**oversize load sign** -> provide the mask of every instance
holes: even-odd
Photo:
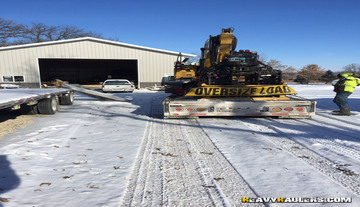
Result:
[[[246,96],[262,96],[281,95],[296,94],[296,92],[291,88],[285,85],[272,85],[270,86],[251,86],[229,87],[215,87],[217,86],[212,87],[206,86],[208,87],[201,87],[193,88],[185,95],[188,96],[229,96],[233,97]]]

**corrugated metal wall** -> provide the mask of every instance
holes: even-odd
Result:
[[[125,59],[138,60],[138,79],[141,87],[145,87],[156,83],[160,83],[163,75],[173,73],[173,67],[177,57],[177,53],[164,51],[148,48],[127,46],[127,45],[120,45],[115,42],[92,38],[87,38],[76,41],[62,41],[45,44],[34,44],[27,46],[10,47],[0,48],[0,83],[3,83],[2,76],[25,76],[25,83],[39,85],[40,78],[38,58],[45,58],[80,59]]]

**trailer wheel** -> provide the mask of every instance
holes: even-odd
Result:
[[[69,93],[64,95],[59,98],[59,101],[61,105],[72,105],[74,101],[74,93],[72,92]]]
[[[44,99],[40,101],[39,100],[38,106],[38,110],[40,113],[41,114],[55,114],[57,111],[59,107],[58,101],[56,96],[52,96],[49,98]]]
[[[34,115],[40,113],[38,112],[38,108],[37,104],[33,105],[22,104],[20,107],[20,113],[23,114],[30,115]]]

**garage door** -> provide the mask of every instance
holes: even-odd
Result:
[[[135,83],[138,83],[138,67],[137,60],[131,60],[87,59],[39,59],[39,64],[41,81],[44,82],[50,81],[55,79],[59,79],[70,83],[85,84],[92,84],[102,82],[107,79],[111,78],[116,79],[116,78],[127,79]]]

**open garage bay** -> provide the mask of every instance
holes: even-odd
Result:
[[[50,81],[56,79],[60,79],[72,83],[85,84],[98,83],[111,78],[115,79],[119,78],[123,79],[127,79],[135,83],[139,82],[138,81],[138,67],[137,60],[125,60],[103,59],[39,59],[39,64],[41,80],[43,82]]]

